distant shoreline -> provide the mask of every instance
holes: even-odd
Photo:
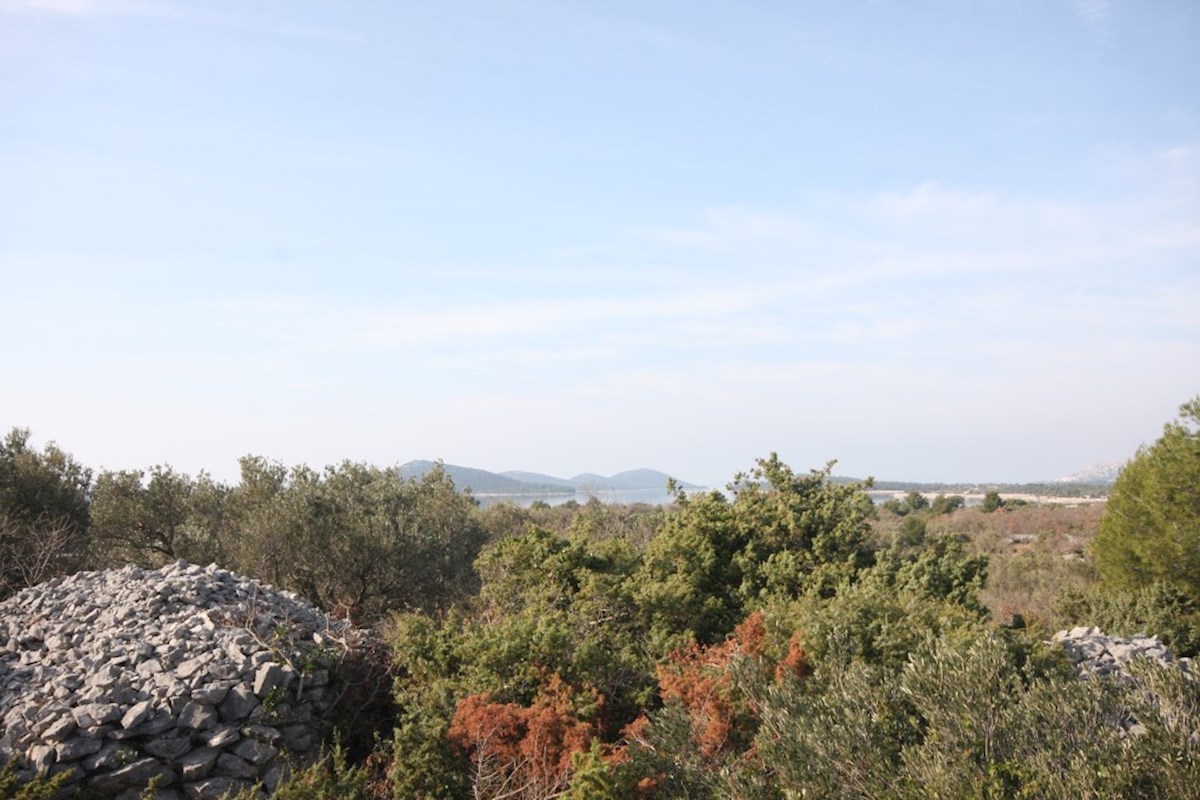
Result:
[[[1070,495],[1057,495],[1037,493],[997,491],[1001,499],[1020,500],[1035,505],[1074,505],[1104,503],[1108,500],[1107,494],[1096,496]],[[931,500],[940,495],[963,497],[967,508],[980,505],[988,492],[918,491],[918,493]],[[867,492],[874,502],[890,499],[902,500],[909,492],[893,489],[878,490],[872,489]]]

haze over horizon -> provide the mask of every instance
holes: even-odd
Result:
[[[427,458],[492,471],[523,470],[565,477],[647,467],[718,488],[772,450],[798,471],[839,460],[834,473],[891,480],[1035,482],[1130,458],[1200,387],[1200,4],[1119,0],[1028,2],[593,4],[539,0],[421,4],[148,0],[0,0],[0,286],[9,348],[0,388],[0,428],[31,427],[37,446],[52,439],[91,468],[145,468],[157,463],[234,480],[243,454],[320,466],[348,459],[386,465]]]

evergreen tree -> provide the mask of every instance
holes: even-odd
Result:
[[[1152,445],[1142,447],[1119,475],[1110,494],[1100,531],[1094,542],[1094,555],[1104,581],[1115,588],[1133,588],[1161,580],[1178,588],[1195,600],[1200,600],[1200,400],[1199,396],[1181,406],[1179,419],[1164,426],[1163,435]]]

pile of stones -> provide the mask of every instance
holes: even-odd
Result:
[[[1135,658],[1148,659],[1163,666],[1173,666],[1191,672],[1191,660],[1187,658],[1175,659],[1162,641],[1156,636],[1135,635],[1128,637],[1108,636],[1097,627],[1077,627],[1072,629],[1059,631],[1052,636],[1052,642],[1061,644],[1067,656],[1083,675],[1113,676],[1119,678],[1128,676],[1126,665]]]
[[[0,603],[0,763],[16,758],[25,775],[68,772],[68,785],[85,797],[131,799],[156,780],[160,799],[213,798],[251,787],[273,792],[293,761],[318,753],[334,699],[331,676],[352,632],[293,595],[210,565],[206,569],[180,561],[157,570],[125,569],[80,573],[26,589]]]

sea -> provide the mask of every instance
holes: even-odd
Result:
[[[535,502],[540,501],[552,506],[562,505],[572,500],[581,505],[595,499],[605,504],[622,505],[634,504],[667,505],[674,502],[674,496],[664,488],[658,489],[600,489],[572,494],[473,494],[474,498],[484,507],[501,503],[511,503],[520,507],[529,507]],[[687,489],[688,494],[708,492],[708,488]]]
[[[582,505],[594,499],[606,504],[620,505],[635,504],[666,505],[673,504],[675,497],[664,488],[658,489],[654,488],[636,489],[601,489],[577,492],[573,494],[473,494],[474,498],[484,507],[504,503],[509,503],[522,507],[529,507],[538,500],[554,507],[572,501]],[[885,491],[881,492],[871,491],[868,493],[876,504],[895,498],[904,498],[905,492]],[[711,491],[707,486],[687,490],[687,494],[702,494]]]

